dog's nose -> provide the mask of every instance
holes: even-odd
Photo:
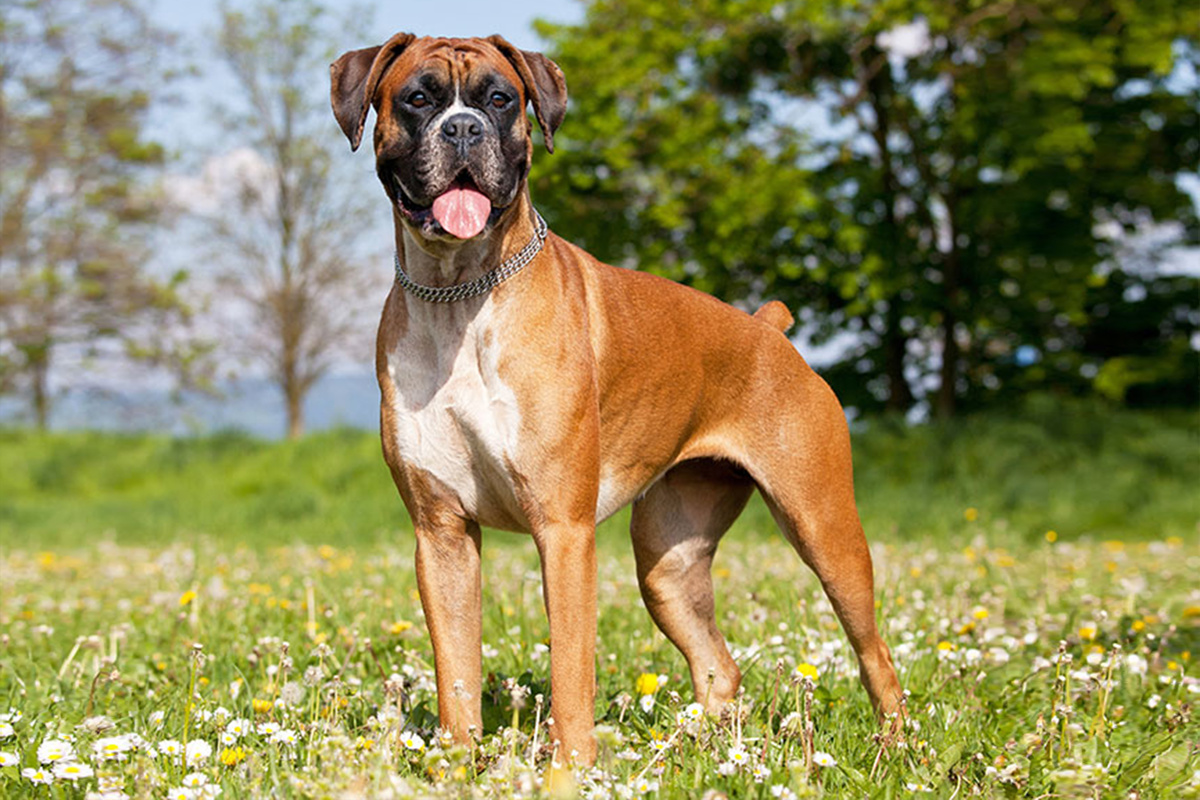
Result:
[[[444,121],[441,128],[443,136],[456,145],[472,145],[482,138],[483,126],[479,119],[469,113],[459,113],[451,116]]]

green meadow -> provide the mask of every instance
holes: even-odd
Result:
[[[413,537],[372,433],[347,430],[319,433],[294,442],[260,441],[233,432],[192,439],[94,433],[0,433],[0,797],[108,798],[303,797],[983,797],[1176,798],[1200,794],[1200,684],[1196,663],[1200,650],[1200,435],[1195,414],[1134,412],[1034,401],[1010,413],[917,427],[877,420],[855,426],[856,492],[876,563],[879,615],[909,697],[902,733],[885,734],[874,721],[853,657],[819,586],[755,502],[723,542],[715,564],[719,623],[745,676],[743,693],[722,720],[707,718],[695,708],[684,662],[642,610],[622,514],[604,524],[599,539],[600,613],[597,712],[600,758],[593,769],[556,768],[547,741],[549,643],[534,549],[525,536],[485,534],[484,732],[473,749],[439,739],[430,651],[412,569]]]

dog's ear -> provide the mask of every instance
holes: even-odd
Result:
[[[330,66],[331,82],[331,102],[335,118],[351,145],[352,151],[359,147],[363,135],[367,114],[382,75],[393,60],[417,37],[409,33],[398,33],[381,46],[351,51],[343,54]]]
[[[493,35],[486,40],[494,45],[512,64],[523,82],[527,96],[532,102],[536,119],[542,131],[547,150],[553,154],[553,136],[565,117],[567,105],[567,88],[562,71],[553,61],[540,53],[520,50],[498,35]]]

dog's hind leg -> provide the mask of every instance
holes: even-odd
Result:
[[[645,604],[658,627],[687,659],[697,701],[716,715],[736,693],[742,677],[715,622],[711,565],[719,540],[742,510],[754,488],[753,482],[737,468],[720,462],[703,460],[685,462],[672,468],[633,505],[631,529],[639,582]]]
[[[787,435],[762,440],[751,472],[786,538],[818,577],[859,660],[861,680],[880,716],[900,712],[902,693],[888,648],[877,629],[872,560],[855,505],[849,434],[841,408],[824,383],[808,385],[810,391],[792,406],[782,406],[779,431]]]

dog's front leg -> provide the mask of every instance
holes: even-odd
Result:
[[[552,715],[551,739],[557,743],[559,761],[592,764],[595,758],[596,746],[592,733],[594,724],[595,648],[597,625],[596,571],[594,519],[584,523],[547,525],[534,533],[541,560],[544,596],[550,626]]]
[[[421,599],[434,652],[440,725],[460,743],[469,744],[482,733],[481,692],[481,625],[480,530],[478,525],[455,516],[445,515],[436,522],[416,525],[416,572]]]

